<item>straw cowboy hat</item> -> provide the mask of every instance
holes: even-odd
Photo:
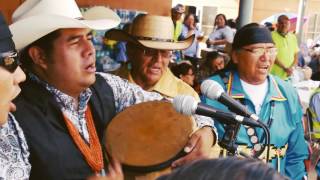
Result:
[[[120,18],[111,10],[107,8],[95,8],[92,10],[88,10],[87,17],[82,15],[75,1],[76,0],[26,0],[23,4],[18,7],[13,14],[13,24],[10,25],[10,29],[13,35],[13,38],[16,45],[17,49],[21,49],[44,36],[58,29],[63,28],[86,28],[98,30],[103,30],[112,28],[116,26],[120,23]]]
[[[120,41],[125,41],[140,45],[149,48],[167,50],[179,50],[188,48],[192,43],[194,39],[194,35],[193,35],[182,41],[175,42],[173,39],[174,33],[174,26],[172,21],[170,17],[164,16],[159,16],[144,14],[139,15],[134,19],[129,33],[122,30],[112,29],[106,32],[105,37],[109,39]]]

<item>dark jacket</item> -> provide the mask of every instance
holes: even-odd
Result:
[[[22,92],[15,102],[18,111],[14,114],[25,134],[30,150],[30,162],[32,166],[30,179],[44,180],[71,179],[84,179],[93,173],[93,172],[89,166],[73,141],[64,122],[62,113],[52,94],[50,94],[42,85],[30,80],[28,80],[22,84]],[[115,115],[115,106],[113,92],[111,88],[101,76],[97,75],[97,81],[89,88],[93,91],[89,103],[93,116],[96,130],[101,143],[103,137],[103,133],[105,128],[108,123]]]

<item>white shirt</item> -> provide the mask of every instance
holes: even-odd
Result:
[[[241,83],[242,86],[244,90],[249,97],[250,99],[253,103],[255,108],[256,114],[259,114],[264,100],[267,93],[268,87],[268,83],[267,79],[261,84],[257,85],[253,85],[246,82],[240,79]]]

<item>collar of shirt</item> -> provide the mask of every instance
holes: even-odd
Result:
[[[227,85],[227,94],[228,94],[234,98],[238,99],[245,98],[245,99],[249,99],[248,94],[247,96],[245,92],[243,89],[241,84],[239,74],[236,72],[234,72],[229,75],[229,81]],[[282,93],[279,88],[277,83],[274,79],[272,75],[268,75],[267,77],[268,83],[268,90],[265,98],[265,102],[268,102],[272,100],[279,101],[283,101],[287,100]]]
[[[178,95],[178,90],[177,83],[174,82],[176,81],[175,78],[176,78],[168,68],[166,68],[166,69],[159,81],[152,87],[146,91],[152,91],[157,92],[166,97],[168,97],[172,98]],[[136,84],[136,83],[132,77],[132,76],[129,69],[127,67],[123,67],[118,74],[121,77],[126,79],[130,82]]]
[[[279,35],[285,38],[287,37],[285,36],[287,36],[289,32],[284,33],[277,31]]]
[[[89,137],[85,119],[85,112],[88,102],[89,101],[92,94],[92,91],[88,88],[82,92],[79,96],[78,106],[76,100],[72,97],[62,92],[56,88],[44,81],[37,77],[35,74],[29,73],[30,79],[34,81],[35,81],[43,86],[51,93],[52,93],[55,99],[59,105],[61,109],[62,112],[70,119],[74,126],[78,129],[80,134],[89,142]]]
[[[65,110],[75,112],[79,111],[80,112],[84,112],[86,108],[86,106],[92,94],[91,90],[88,88],[82,92],[79,96],[79,104],[77,108],[76,105],[76,100],[72,97],[66,94],[55,88],[55,87],[40,79],[35,75],[31,73],[29,73],[30,78],[35,81],[44,86],[49,92],[53,94],[55,99],[58,103],[60,107],[61,107],[63,111]]]

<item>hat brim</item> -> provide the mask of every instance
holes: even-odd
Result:
[[[118,18],[99,19],[95,20],[82,20],[70,18],[64,16],[54,15],[43,15],[39,16],[31,16],[17,21],[9,26],[11,32],[12,32],[14,41],[18,50],[22,49],[33,42],[50,33],[58,29],[65,28],[87,28],[97,30],[104,30],[116,27],[120,23],[120,19]]]
[[[113,40],[130,42],[136,44],[149,48],[155,49],[168,50],[180,50],[187,49],[192,43],[195,37],[194,35],[193,35],[182,41],[173,42],[169,42],[150,40],[139,40],[133,36],[126,32],[122,30],[115,29],[111,29],[105,33],[105,38]]]

